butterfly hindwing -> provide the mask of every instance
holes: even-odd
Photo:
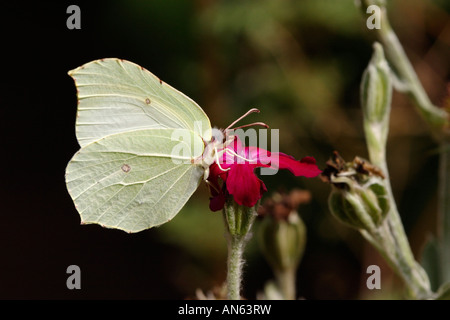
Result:
[[[115,228],[130,232],[136,232],[162,224],[172,219],[184,205],[197,188],[205,169],[201,165],[193,164],[192,160],[200,156],[204,146],[202,138],[192,131],[184,129],[144,129],[110,135],[86,145],[77,152],[69,163],[66,170],[66,183],[70,194],[81,217],[82,223],[97,223],[109,228]],[[173,151],[179,149],[181,143],[187,153],[181,154]]]

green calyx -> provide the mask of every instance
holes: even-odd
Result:
[[[224,210],[224,216],[227,227],[230,235],[234,237],[243,237],[247,236],[257,215],[256,209],[259,204],[257,204],[253,207],[249,207],[238,205],[233,199],[229,199],[225,205]]]

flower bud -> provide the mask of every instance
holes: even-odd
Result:
[[[372,58],[364,72],[361,83],[361,103],[365,119],[370,123],[384,123],[388,117],[390,112],[392,92],[392,80],[389,67],[387,62],[385,59],[382,46],[378,43],[373,44],[374,51]]]
[[[302,202],[309,201],[310,195],[308,191],[295,190],[288,195],[283,196],[279,194],[274,196],[262,206],[260,213],[264,211],[264,216],[259,229],[259,242],[263,253],[270,266],[276,271],[295,270],[297,267],[303,255],[306,243],[306,228],[302,220],[296,210],[298,205]]]
[[[306,242],[306,228],[303,222],[294,210],[289,216],[289,220],[277,220],[272,217],[265,217],[260,226],[260,235],[259,239],[262,250],[265,257],[268,262],[274,270],[280,270],[295,269],[298,265],[300,260],[303,255]]]

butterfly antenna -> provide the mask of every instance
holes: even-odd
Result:
[[[266,124],[262,122],[255,122],[253,123],[244,125],[237,127],[236,127],[230,130],[234,130],[243,128],[253,126],[259,125],[265,127],[265,128],[269,128],[270,127]],[[226,129],[229,130],[231,129]]]
[[[236,120],[228,126],[225,130],[228,130],[234,125],[241,120],[247,116],[252,113],[259,113],[260,111],[259,109],[253,108],[252,108],[243,115]]]

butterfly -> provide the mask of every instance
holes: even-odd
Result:
[[[69,72],[77,87],[78,107],[76,122],[76,137],[81,148],[68,163],[65,176],[67,189],[81,217],[81,224],[96,223],[108,228],[120,229],[131,233],[157,226],[169,221],[178,213],[195,191],[203,177],[207,177],[209,165],[214,161],[215,141],[209,118],[205,113],[192,99],[165,83],[141,66],[125,60],[110,58],[90,62]]]

